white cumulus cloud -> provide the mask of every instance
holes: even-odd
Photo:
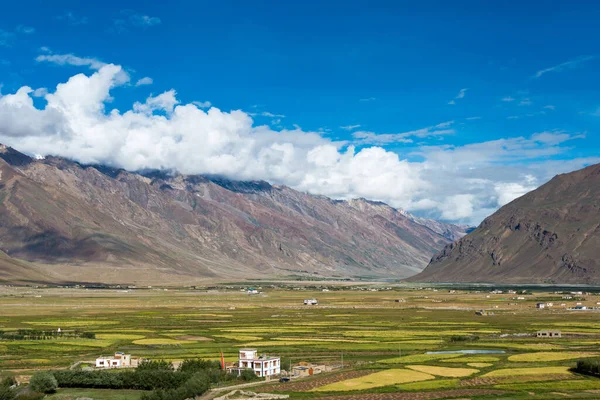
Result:
[[[45,54],[38,61],[89,67],[92,71],[78,74],[48,90],[22,87],[12,94],[0,95],[0,141],[30,154],[63,156],[84,163],[99,163],[131,170],[156,169],[174,170],[186,174],[209,174],[244,180],[263,179],[275,184],[284,184],[299,190],[343,199],[361,197],[383,201],[393,206],[412,210],[423,216],[476,224],[490,212],[559,172],[565,172],[599,160],[595,158],[554,161],[539,161],[566,151],[563,143],[583,136],[562,131],[543,132],[527,137],[507,138],[458,146],[417,146],[411,154],[402,155],[382,148],[382,144],[452,134],[454,121],[447,121],[421,129],[395,134],[355,133],[355,143],[361,147],[327,138],[324,131],[305,131],[298,126],[291,130],[256,124],[251,114],[239,110],[223,111],[207,103],[181,103],[175,89],[152,95],[124,110],[110,109],[111,90],[129,83],[129,75],[118,65],[102,63],[95,59],[64,55]],[[33,96],[43,96],[47,103],[40,109],[34,103]],[[278,119],[279,115],[263,112],[257,115]]]

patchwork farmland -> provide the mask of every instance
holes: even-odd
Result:
[[[458,290],[399,287],[374,291],[356,287],[330,286],[326,293],[321,288],[263,284],[262,293],[250,295],[239,286],[192,289],[138,289],[30,288],[0,287],[0,373],[23,382],[36,371],[84,367],[100,356],[122,351],[137,357],[176,362],[199,358],[219,360],[222,351],[226,362],[237,361],[239,348],[252,347],[263,353],[282,356],[282,369],[303,362],[328,365],[333,371],[284,383],[268,382],[255,386],[254,391],[290,395],[291,399],[333,398],[344,400],[359,398],[385,399],[502,398],[511,399],[596,398],[600,397],[600,379],[575,373],[572,369],[577,360],[600,358],[600,315],[596,310],[572,311],[566,307],[536,308],[536,302],[561,301],[561,294],[539,290],[525,295],[525,300],[515,301],[513,294]],[[73,399],[83,396],[96,399],[138,399],[143,391],[59,388],[49,399]],[[33,330],[55,331],[60,328],[65,335],[49,338],[10,338],[12,333]],[[538,338],[534,333],[542,329],[561,330],[561,338]],[[593,308],[600,299],[597,294],[584,294],[577,300]],[[307,298],[318,298],[319,305],[305,306],[302,301]],[[92,332],[96,338],[88,338],[75,332]],[[487,310],[486,315],[475,315],[477,310]],[[463,350],[469,353],[442,353]]]

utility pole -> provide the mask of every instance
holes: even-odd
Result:
[[[341,367],[343,370],[344,365],[343,356],[343,351],[342,349],[341,356]]]

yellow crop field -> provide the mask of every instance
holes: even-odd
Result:
[[[308,345],[315,344],[310,342],[298,340],[283,341],[273,340],[267,340],[265,341],[261,341],[251,342],[243,344],[244,347],[250,347],[273,346],[278,346],[299,345]]]
[[[116,340],[136,340],[145,338],[145,336],[144,335],[132,334],[127,334],[107,333],[103,333],[101,334],[97,334],[96,337],[97,339]]]
[[[178,340],[166,338],[147,338],[149,339],[145,339],[135,340],[133,342],[134,344],[147,345],[173,345],[186,344],[191,342],[192,341],[182,340]]]
[[[555,380],[550,382],[533,382],[521,383],[499,384],[494,386],[494,388],[506,390],[525,390],[529,391],[534,390],[543,390],[547,391],[552,390],[568,391],[573,390],[585,390],[598,394],[598,383],[594,380],[561,380],[557,381]]]
[[[118,333],[154,333],[155,331],[147,329],[118,329]],[[111,328],[113,329],[107,328],[109,329],[103,329],[95,330],[95,332],[100,333],[115,333],[115,328]]]
[[[561,374],[571,374],[568,366],[558,366],[554,367],[546,367],[524,368],[517,368],[501,369],[492,371],[482,376],[489,377],[519,376],[536,375]]]
[[[237,334],[222,334],[218,335],[214,335],[215,338],[221,338],[239,341],[259,341],[263,339],[262,337],[249,335]]]
[[[485,347],[495,347],[522,350],[558,350],[563,349],[563,346],[557,344],[549,343],[505,343],[483,342],[477,342],[469,344],[470,346]]]
[[[390,343],[405,344],[439,344],[441,340],[437,339],[415,339],[413,340],[408,340],[396,341]]]
[[[362,390],[404,383],[415,382],[435,379],[434,376],[421,372],[405,369],[391,369],[378,372],[361,377],[334,383],[316,388],[311,390],[324,392],[333,391],[347,391]]]
[[[306,338],[286,337],[282,337],[280,338],[274,338],[274,340],[283,341],[301,341],[324,342],[334,342],[355,343],[377,343],[376,341],[362,340],[357,340],[338,338]]]
[[[310,328],[281,327],[250,327],[246,328],[225,329],[221,328],[211,328],[211,330],[228,333],[241,333],[245,334],[264,333],[292,333],[290,332],[299,333],[314,333],[316,329]]]
[[[437,379],[435,380],[431,380],[409,383],[398,385],[398,389],[409,391],[420,391],[440,389],[448,389],[456,387],[459,384],[460,380],[456,379]]]
[[[417,325],[440,326],[475,326],[484,325],[484,323],[480,322],[460,322],[438,321],[417,321],[415,322],[411,322],[410,325]]]
[[[352,337],[371,337],[385,339],[395,339],[409,337],[435,337],[460,335],[483,334],[496,334],[501,332],[498,330],[488,329],[456,330],[449,329],[444,331],[426,330],[383,330],[371,331],[367,330],[361,331],[350,331],[332,332],[332,334],[339,334]]]
[[[407,368],[421,372],[433,375],[445,377],[464,377],[469,376],[480,371],[478,369],[462,368],[441,367],[437,366],[419,365],[408,365]]]
[[[290,323],[290,325],[295,326],[295,325],[304,326],[326,327],[330,327],[332,325],[343,325],[348,323],[348,321],[325,321],[321,322],[312,322],[294,323]]]
[[[538,352],[536,353],[527,353],[509,356],[508,359],[509,361],[518,362],[539,362],[558,361],[582,358],[598,356],[598,353],[570,352]]]
[[[97,320],[89,319],[91,320],[81,321],[58,320],[56,321],[27,321],[23,323],[36,326],[64,327],[81,327],[90,326],[107,325],[111,325],[118,324],[118,321],[107,321]]]
[[[227,318],[231,318],[234,316],[230,314],[225,314],[205,313],[190,313],[188,314],[175,314],[171,316],[174,318],[187,318],[208,317]]]
[[[479,362],[494,362],[499,361],[499,357],[485,356],[468,356],[466,357],[462,357],[442,360],[442,362],[448,363],[452,362],[453,363],[458,363]]]
[[[107,347],[112,345],[115,341],[110,340],[76,339],[71,340],[60,340],[49,342],[51,343],[55,343],[63,345],[70,345],[88,347]]]
[[[31,364],[46,364],[54,362],[52,361],[54,360],[40,358],[38,359],[32,358],[30,359],[14,360],[15,362],[22,363],[20,362]]]
[[[479,368],[485,368],[494,365],[493,363],[475,362],[471,362],[473,363],[467,363],[467,365],[472,367]]]
[[[425,362],[435,360],[439,360],[456,358],[462,356],[462,354],[417,354],[413,355],[405,356],[381,360],[378,362],[388,364],[408,363]]]

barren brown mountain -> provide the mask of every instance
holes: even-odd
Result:
[[[464,227],[418,219],[384,204],[361,199],[342,201],[302,193],[283,186],[273,186],[265,182],[239,182],[201,176],[186,176],[155,172],[140,174],[103,167],[84,166],[61,158],[33,159],[8,147],[0,146],[0,280],[25,281],[124,283],[189,283],[205,280],[253,278],[287,278],[300,276],[321,278],[370,277],[403,278],[421,271],[432,255],[448,243],[464,234]]]
[[[600,163],[575,172],[554,177],[550,182],[506,205],[487,219],[474,231],[458,241],[447,246],[435,257],[424,271],[408,280],[422,282],[480,282],[600,284]]]

